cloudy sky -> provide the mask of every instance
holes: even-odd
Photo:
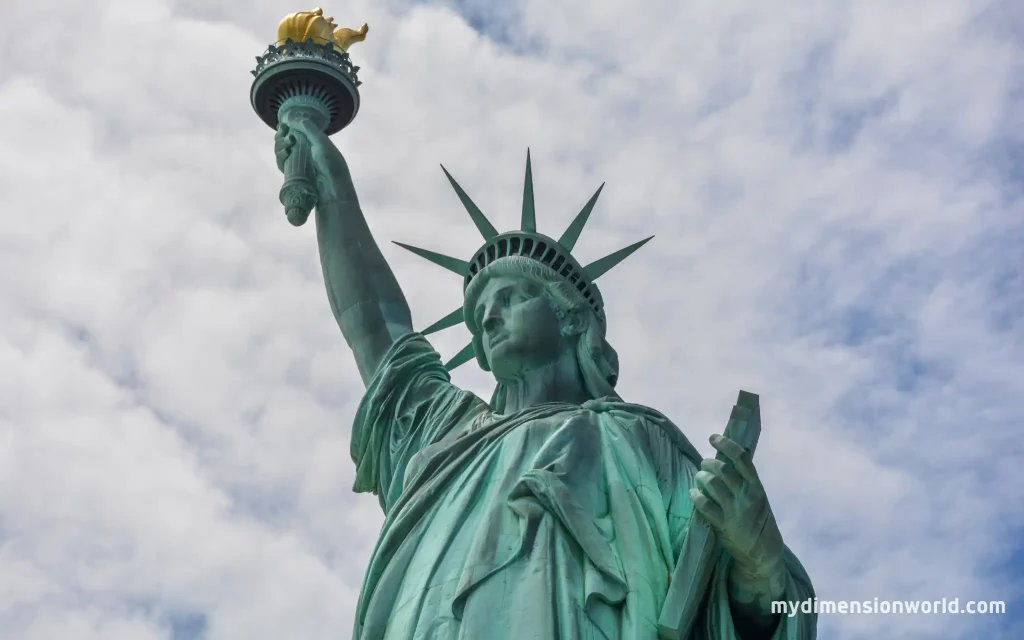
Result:
[[[391,245],[393,239],[468,258],[481,242],[437,165],[443,162],[501,230],[517,225],[526,148],[532,152],[540,230],[556,237],[601,182],[608,183],[577,249],[583,263],[653,233],[657,238],[603,280],[611,339],[622,357],[622,396],[663,410],[707,454],[741,387],[762,394],[765,428],[757,460],[787,542],[804,562],[822,599],[1005,599],[1008,616],[822,616],[822,638],[1024,638],[1024,526],[1021,424],[1024,419],[1024,14],[1020,3],[953,0],[758,3],[741,1],[605,0],[417,2],[354,0],[324,8],[346,27],[370,23],[369,39],[351,50],[363,81],[360,116],[334,139],[348,158],[367,217],[423,328],[460,303],[459,279]],[[361,580],[382,517],[375,497],[354,494],[347,439],[362,385],[326,302],[312,224],[293,229],[282,215],[272,133],[247,104],[252,68],[284,14],[307,8],[279,0],[4,0],[0,15],[0,637],[6,640],[324,640],[348,637]],[[454,380],[489,398],[488,377],[466,365]],[[442,355],[452,355],[468,337],[463,326],[436,336]]]

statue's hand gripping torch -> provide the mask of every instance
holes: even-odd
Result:
[[[292,14],[283,19],[278,28],[277,39],[257,61],[250,97],[253,108],[268,126],[277,129],[280,122],[290,125],[300,118],[308,119],[331,135],[351,123],[359,109],[360,100],[356,73],[359,68],[351,64],[347,50],[350,44],[364,40],[369,27],[365,24],[358,30],[339,28],[319,8],[312,11]],[[308,141],[302,134],[294,133],[294,145],[283,166],[284,182],[279,195],[289,221],[296,226],[304,224],[317,201],[316,179]]]

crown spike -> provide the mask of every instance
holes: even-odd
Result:
[[[602,183],[590,199],[584,206],[558,240],[558,242],[562,247],[571,252],[589,218],[599,196],[606,183]]]
[[[523,196],[521,223],[520,227],[522,231],[531,232],[536,232],[536,220],[534,190],[530,154],[528,147],[527,154]]]
[[[482,212],[445,168],[441,165],[442,169],[482,236],[488,241],[497,236],[498,232]]]
[[[475,357],[475,352],[472,343],[468,344],[462,349],[446,363],[444,364],[444,368],[449,372],[471,360]]]
[[[654,237],[654,235],[618,250],[584,267],[584,275],[592,282],[613,268]]]
[[[463,322],[464,318],[464,311],[463,307],[459,307],[454,311],[434,323],[421,331],[421,334],[426,335],[452,327]]]
[[[393,241],[393,243],[433,263],[461,276],[466,276],[469,272],[469,263],[452,257],[424,249]]]

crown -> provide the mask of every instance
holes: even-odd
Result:
[[[527,155],[520,229],[500,234],[473,201],[445,168],[441,167],[473,222],[485,240],[485,244],[476,252],[471,260],[465,261],[425,249],[395,242],[399,246],[464,278],[463,289],[487,266],[500,258],[518,256],[532,259],[550,268],[575,288],[589,305],[603,325],[605,318],[602,298],[595,284],[596,279],[605,274],[650,240],[652,236],[618,250],[585,266],[581,266],[571,253],[589,217],[604,186],[600,186],[557,240],[537,232],[532,172],[529,149]],[[464,310],[461,306],[422,331],[424,336],[465,322]],[[444,365],[449,372],[475,357],[474,348],[471,341]]]

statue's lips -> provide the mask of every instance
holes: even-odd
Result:
[[[508,335],[503,333],[502,334],[498,334],[489,338],[489,347],[493,349],[494,347],[508,339]]]

